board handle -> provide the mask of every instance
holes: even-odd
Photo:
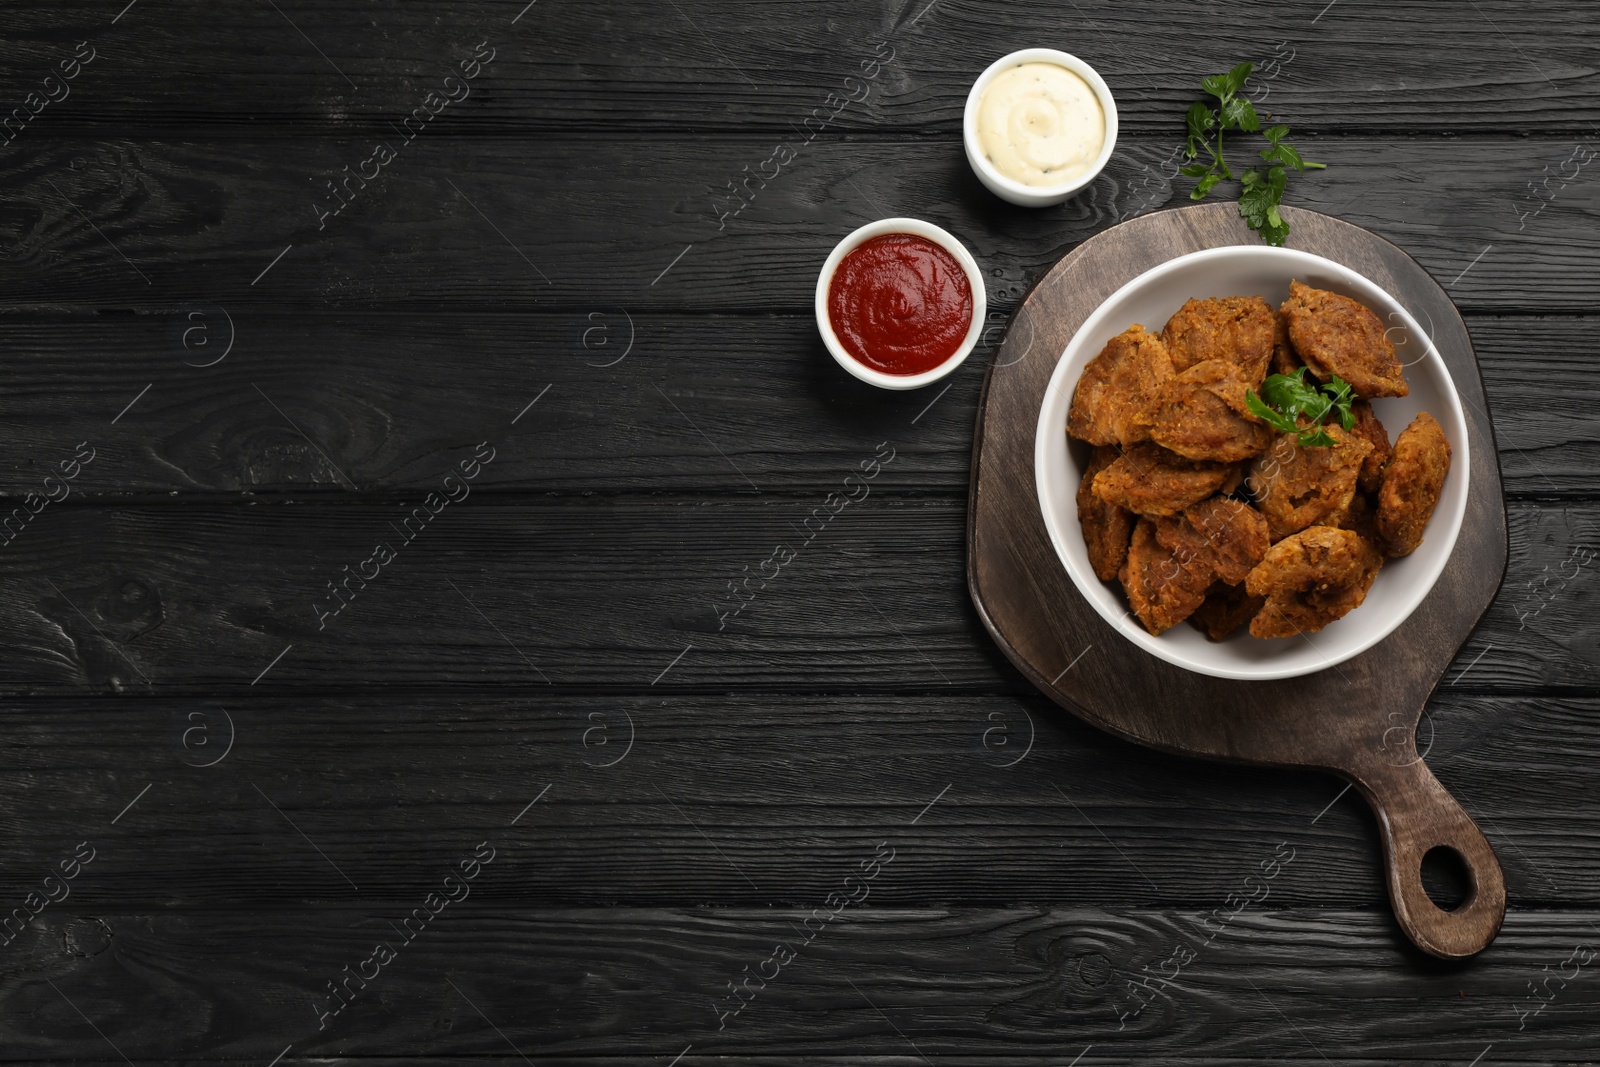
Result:
[[[1407,751],[1390,750],[1362,761],[1362,766],[1344,772],[1365,797],[1376,815],[1383,846],[1389,895],[1396,918],[1407,936],[1422,950],[1441,959],[1461,959],[1477,954],[1493,941],[1501,926],[1507,905],[1504,875],[1491,845],[1471,817],[1435,777],[1411,745]],[[1467,898],[1453,910],[1442,909],[1428,897],[1421,879],[1422,860],[1433,848],[1442,846],[1458,854],[1468,874]]]

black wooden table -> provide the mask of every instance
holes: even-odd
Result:
[[[1600,381],[1595,374],[1600,24],[1583,3],[1138,2],[654,3],[88,0],[68,6],[6,4],[0,23],[0,450],[4,463],[0,1012],[0,1061],[708,1064],[1515,1063],[1600,1062]],[[1503,593],[1437,692],[1419,736],[1438,775],[1482,823],[1505,865],[1512,906],[1498,943],[1465,966],[1428,960],[1400,938],[1384,897],[1371,818],[1330,779],[1181,762],[1101,736],[1044,701],[991,645],[966,595],[963,538],[974,404],[1007,314],[1043,268],[1114,221],[1186,202],[1175,154],[1199,79],[1249,58],[1262,66],[1250,88],[1329,169],[1291,182],[1290,200],[1376,230],[1419,258],[1460,304],[1483,361],[1507,488],[1513,553]],[[960,235],[988,275],[993,331],[947,384],[888,394],[847,378],[821,348],[810,311],[817,266],[845,232],[888,214],[923,217]],[[1109,170],[1059,208],[1014,209],[983,191],[962,157],[959,122],[968,84],[996,56],[1033,44],[1066,48],[1097,66],[1118,95],[1123,133]],[[819,528],[806,517],[864,468],[872,490]],[[1266,896],[1243,887],[1270,866]]]

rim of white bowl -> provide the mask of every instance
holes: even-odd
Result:
[[[1049,48],[1027,48],[1010,53],[993,62],[978,76],[969,92],[963,116],[963,136],[968,148],[969,160],[1002,188],[1022,196],[1035,197],[1070,195],[1092,182],[1106,166],[1114,150],[1118,135],[1119,121],[1116,103],[1110,88],[1095,68],[1071,53]],[[1000,71],[1027,62],[1049,62],[1066,68],[1082,77],[1092,88],[1101,104],[1106,124],[1105,141],[1090,170],[1071,181],[1052,186],[1028,185],[1003,175],[986,157],[977,138],[977,111],[984,91]]]
[[[1116,632],[1158,658],[1195,673],[1242,681],[1269,681],[1315,674],[1363,654],[1393,633],[1426,600],[1449,561],[1465,520],[1465,503],[1470,493],[1470,462],[1469,425],[1450,372],[1431,337],[1397,299],[1372,280],[1341,263],[1301,250],[1268,246],[1224,245],[1179,256],[1140,274],[1107,296],[1077,329],[1057,359],[1037,420],[1034,455],[1034,479],[1041,516],[1059,561],[1078,591]],[[1431,530],[1443,545],[1428,571],[1417,574],[1399,608],[1373,628],[1370,633],[1345,650],[1309,665],[1274,668],[1266,665],[1235,668],[1181,656],[1159,636],[1152,635],[1125,609],[1120,617],[1090,590],[1105,587],[1096,576],[1079,574],[1064,543],[1065,534],[1052,520],[1047,488],[1039,477],[1051,436],[1065,436],[1065,419],[1049,419],[1051,393],[1059,389],[1075,388],[1078,381],[1066,382],[1066,351],[1080,335],[1097,330],[1124,293],[1196,262],[1249,252],[1283,259],[1287,263],[1335,273],[1346,279],[1352,289],[1362,291],[1363,303],[1376,303],[1399,315],[1404,329],[1423,344],[1426,359],[1436,360],[1449,413],[1461,431],[1461,441],[1450,440],[1453,449],[1450,478],[1461,478],[1461,506],[1445,528]]]
[[[894,390],[907,390],[922,387],[942,379],[963,363],[973,350],[982,331],[987,312],[986,295],[981,271],[975,259],[958,239],[937,225],[909,217],[894,217],[876,221],[857,228],[839,242],[825,261],[819,274],[815,297],[815,311],[818,329],[829,352],[842,367],[857,378],[879,387]],[[846,350],[833,329],[828,311],[828,290],[837,267],[846,255],[868,239],[890,233],[905,233],[931,240],[953,255],[966,273],[973,296],[973,316],[966,335],[957,350],[939,366],[915,375],[897,375],[879,371],[860,362]]]

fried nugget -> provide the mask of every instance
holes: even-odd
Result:
[[[1245,395],[1251,387],[1238,365],[1225,359],[1212,359],[1192,365],[1167,383],[1160,403],[1149,417],[1149,436],[1158,444],[1189,459],[1228,462],[1241,461],[1261,454],[1271,442],[1273,430],[1248,412]]]
[[[1244,588],[1249,595],[1267,598],[1250,623],[1250,634],[1259,638],[1286,637],[1320,630],[1362,604],[1383,560],[1375,548],[1354,532],[1325,526],[1314,526],[1289,536],[1273,546],[1247,577]]]
[[[1315,524],[1339,526],[1352,501],[1362,464],[1373,446],[1365,439],[1346,432],[1335,424],[1323,428],[1336,441],[1333,446],[1300,446],[1297,434],[1280,433],[1266,453],[1253,461],[1248,481],[1258,507],[1266,519],[1274,542]]]
[[[1289,335],[1287,321],[1281,312],[1274,310],[1274,344],[1270,368],[1273,374],[1292,375],[1304,364],[1294,350]]]
[[[1246,624],[1258,613],[1266,601],[1265,597],[1251,596],[1242,584],[1231,585],[1219,580],[1210,587],[1203,603],[1189,617],[1188,621],[1213,641],[1221,641]]]
[[[1142,515],[1170,516],[1216,492],[1228,479],[1234,468],[1228,464],[1190,461],[1149,442],[1128,449],[1096,476],[1093,482],[1093,492],[1104,501]]]
[[[1259,387],[1273,353],[1274,335],[1274,316],[1271,308],[1260,296],[1233,296],[1200,300],[1191,298],[1168,320],[1160,335],[1168,348],[1175,370],[1180,373],[1200,363],[1213,360],[1226,360],[1238,366],[1249,388]]]
[[[1378,498],[1377,527],[1387,556],[1397,557],[1409,554],[1422,543],[1424,530],[1438,503],[1450,466],[1451,448],[1438,422],[1429,413],[1421,412],[1399,436],[1395,443],[1392,457],[1384,474]]]
[[[1185,619],[1202,604],[1211,581],[1210,574],[1199,568],[1185,568],[1171,551],[1161,546],[1157,539],[1153,522],[1141,518],[1135,528],[1126,561],[1118,576],[1135,614],[1151,634],[1159,635]]]
[[[1147,418],[1174,371],[1166,346],[1160,338],[1136,324],[1114,338],[1085,367],[1076,386],[1068,418],[1068,435],[1095,445],[1130,445],[1149,439]]]
[[[1334,374],[1349,382],[1358,395],[1368,398],[1404,396],[1409,392],[1393,345],[1387,338],[1381,321],[1371,309],[1343,295],[1307,286],[1291,280],[1289,298],[1281,307],[1294,349],[1316,377],[1326,381]]]
[[[1347,614],[1362,604],[1384,562],[1384,556],[1377,544],[1358,534],[1356,548],[1359,568],[1353,580],[1318,594],[1315,601],[1328,616],[1330,622]]]
[[[1365,399],[1357,398],[1350,407],[1356,419],[1352,433],[1367,440],[1374,448],[1363,461],[1357,484],[1362,492],[1376,492],[1381,484],[1384,470],[1392,455],[1393,450],[1386,430],[1373,411],[1371,404]]]
[[[1185,509],[1180,516],[1156,519],[1155,528],[1157,540],[1187,566],[1199,567],[1227,584],[1240,584],[1263,557],[1270,546],[1267,521],[1256,510],[1243,502],[1223,497],[1212,497]]]
[[[1097,576],[1104,581],[1114,580],[1125,561],[1135,516],[1122,507],[1105,502],[1091,490],[1095,476],[1118,458],[1115,448],[1103,447],[1094,450],[1077,492],[1077,508],[1090,563]]]

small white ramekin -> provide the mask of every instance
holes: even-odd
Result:
[[[862,226],[840,241],[822,266],[816,287],[815,310],[818,329],[829,352],[844,369],[861,380],[885,389],[908,390],[925,386],[946,377],[971,354],[983,329],[987,311],[984,282],[979,265],[959,240],[940,227],[917,219],[899,217],[885,219]],[[972,322],[960,346],[948,359],[935,368],[916,375],[899,375],[882,372],[861,363],[845,349],[832,327],[828,310],[828,291],[835,271],[846,255],[866,240],[890,233],[905,233],[925,238],[939,245],[956,258],[966,273],[973,295]]]
[[[1011,53],[994,62],[979,75],[969,93],[964,111],[963,138],[968,161],[980,181],[997,196],[1019,206],[1042,207],[1061,203],[1092,182],[1105,167],[1115,147],[1118,133],[1118,112],[1110,89],[1093,67],[1069,53],[1047,48],[1030,48]],[[1045,62],[1063,67],[1082,77],[1095,93],[1102,107],[1106,125],[1104,145],[1090,169],[1083,175],[1057,186],[1030,186],[1002,175],[985,156],[978,138],[977,119],[980,101],[989,84],[1002,71],[1027,62]]]

